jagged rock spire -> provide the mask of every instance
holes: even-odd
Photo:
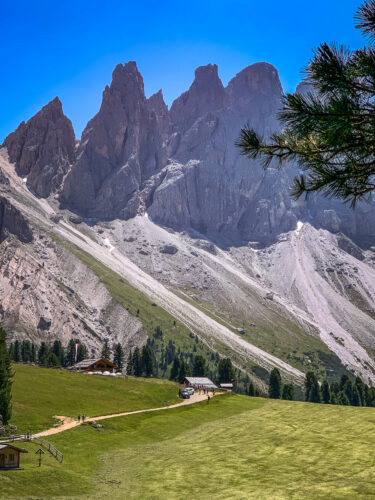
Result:
[[[19,175],[27,178],[27,184],[38,196],[47,197],[59,188],[64,177],[74,159],[75,143],[74,131],[70,120],[64,115],[60,99],[56,97],[29,120],[20,124],[18,128],[5,139],[3,145],[7,148],[10,161],[15,164],[16,170]]]

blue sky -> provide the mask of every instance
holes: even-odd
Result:
[[[57,95],[62,101],[65,113],[72,121],[78,138],[89,119],[98,111],[104,86],[110,83],[112,70],[117,63],[135,59],[144,78],[147,97],[161,88],[168,105],[190,86],[197,66],[209,63],[218,63],[220,76],[225,85],[237,72],[256,61],[266,61],[276,66],[285,90],[292,92],[300,79],[300,71],[311,56],[313,48],[323,41],[343,43],[355,50],[365,43],[363,37],[354,27],[353,16],[361,1],[351,0],[316,0],[309,2],[298,0],[246,0],[195,0],[123,1],[36,0],[21,1],[1,2],[0,32],[1,54],[0,105],[0,143],[22,120],[26,120]]]

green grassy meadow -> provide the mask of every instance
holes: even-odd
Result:
[[[55,422],[54,415],[76,417],[78,413],[93,417],[100,415],[157,407],[166,405],[166,401],[173,403],[177,402],[178,387],[173,383],[166,380],[137,378],[131,377],[127,380],[123,377],[113,377],[93,376],[71,372],[67,370],[42,368],[34,366],[14,364],[15,375],[13,387],[13,415],[11,423],[17,426],[19,432],[37,432],[52,427]]]
[[[65,455],[62,465],[47,453],[43,457],[43,467],[37,468],[37,442],[21,444],[30,452],[22,457],[23,471],[0,472],[0,498],[13,499],[59,498],[64,499],[98,499],[104,496],[113,499],[252,499],[332,499],[375,498],[375,409],[270,400],[229,394],[218,396],[211,401],[184,407],[103,420],[103,428],[97,429],[87,424],[48,438]],[[168,394],[171,402],[177,386],[157,380],[118,380],[17,365],[14,389],[14,421],[20,424],[30,417],[35,427],[49,426],[52,414],[75,415],[84,408],[88,415],[159,406]]]

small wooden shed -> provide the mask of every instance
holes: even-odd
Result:
[[[221,383],[220,385],[220,389],[226,390],[228,391],[232,391],[234,386],[233,383]]]
[[[0,470],[23,470],[20,467],[20,453],[29,453],[25,449],[14,446],[7,443],[0,443]]]
[[[117,366],[113,363],[105,358],[99,358],[97,359],[85,359],[73,366],[72,370],[83,372],[102,372],[102,373],[106,372],[112,373],[116,372]]]

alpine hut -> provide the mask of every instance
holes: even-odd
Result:
[[[86,359],[79,362],[72,367],[73,371],[84,372],[99,372],[103,373],[106,372],[113,373],[117,371],[117,366],[113,363],[105,358],[100,358],[96,359]]]
[[[191,387],[195,389],[217,390],[217,387],[209,378],[205,377],[185,377],[184,381],[183,379],[183,384],[187,387]]]
[[[23,470],[20,467],[20,453],[29,453],[25,449],[14,446],[7,443],[0,443],[0,470]]]

